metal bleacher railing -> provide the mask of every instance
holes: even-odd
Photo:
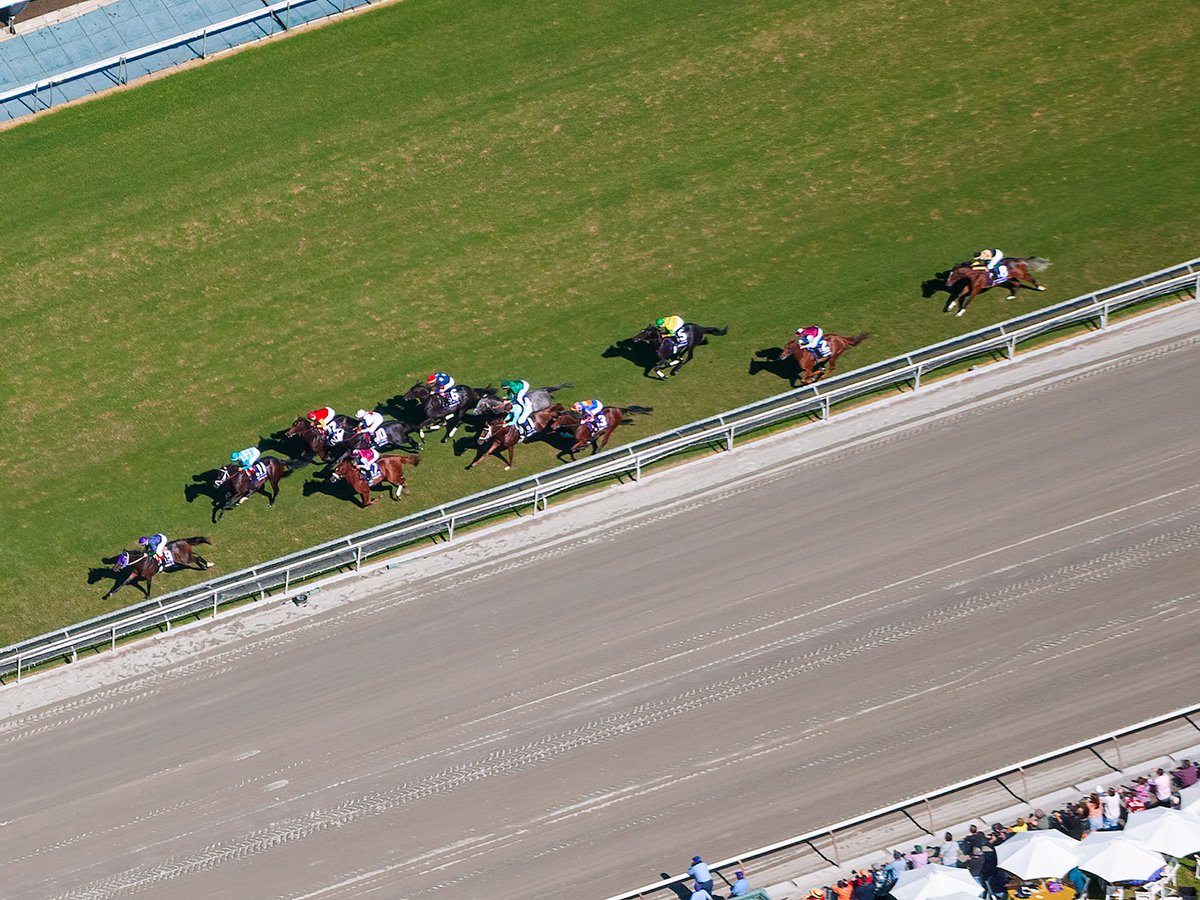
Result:
[[[209,46],[209,40],[241,29],[244,34],[231,44],[242,44],[272,36],[276,33],[289,31],[296,24],[343,13],[350,9],[371,4],[374,0],[277,0],[268,5],[176,35],[14,87],[0,93],[0,109],[11,103],[18,103],[30,114],[51,108],[55,102],[55,89],[59,89],[59,101],[72,98],[63,95],[63,88],[97,76],[103,76],[98,85],[81,92],[89,93],[104,87],[129,83],[131,63],[162,57],[161,64],[142,65],[133,77],[178,63],[180,59],[168,57],[169,51],[185,47],[192,58],[206,58],[211,53],[229,49],[231,42],[225,41],[214,47]],[[246,32],[246,26],[259,26],[254,32]]]
[[[1193,705],[1149,719],[1015,763],[993,771],[873,810],[843,821],[742,853],[735,857],[710,863],[710,869],[716,872],[767,858],[771,855],[820,840],[831,838],[835,841],[838,833],[861,827],[899,813],[912,818],[911,810],[917,810],[929,816],[928,832],[934,832],[932,802],[990,782],[1000,782],[1005,791],[1020,799],[1013,790],[1001,781],[1007,776],[1019,775],[1024,779],[1032,769],[1082,751],[1089,751],[1099,757],[1098,748],[1110,744],[1114,745],[1120,758],[1120,740],[1175,721],[1187,722],[1200,737],[1200,727],[1193,719],[1200,711],[1200,705]],[[612,896],[607,900],[634,900],[658,893],[690,880],[686,873],[655,882]],[[1104,760],[1104,766],[1116,770],[1111,764]],[[664,898],[674,894],[663,893]]]
[[[918,390],[925,374],[983,355],[1001,353],[1012,359],[1018,343],[1055,330],[1096,320],[1105,329],[1111,313],[1138,303],[1173,294],[1187,294],[1200,301],[1200,262],[1199,258],[1088,294],[897,357],[771,397],[532,476],[256,566],[184,588],[0,650],[0,676],[16,675],[17,682],[28,668],[57,659],[75,660],[80,652],[114,645],[123,637],[156,628],[170,628],[171,622],[211,611],[216,617],[221,605],[253,597],[265,599],[270,590],[289,597],[299,583],[329,572],[360,569],[364,560],[428,538],[453,540],[456,529],[526,506],[544,510],[551,495],[623,475],[638,480],[645,465],[694,448],[721,446],[732,451],[736,437],[807,415],[829,418],[833,405],[908,382]]]

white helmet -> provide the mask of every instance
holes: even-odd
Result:
[[[356,418],[361,419],[366,418],[369,414],[365,409],[359,409],[356,414]]]

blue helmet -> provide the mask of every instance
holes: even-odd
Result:
[[[148,545],[150,542],[150,537],[146,536],[141,536],[138,540],[139,545]]]
[[[231,461],[235,462],[239,460],[240,454],[239,452],[232,452],[231,455]]]

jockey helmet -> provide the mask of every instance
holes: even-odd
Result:
[[[574,411],[582,413],[585,409],[585,405],[584,401],[577,401],[571,405]]]
[[[658,317],[655,322],[656,327],[660,328],[664,326],[666,321],[664,317]]]
[[[367,417],[369,413],[363,409],[359,409],[356,413],[356,418],[363,419]]]
[[[150,538],[147,536],[143,536],[138,538],[138,544],[144,546],[150,544]]]
[[[238,461],[240,454],[239,452],[233,452],[230,457],[233,462]]]
[[[438,373],[433,373],[427,377],[427,384],[435,384],[438,380]]]

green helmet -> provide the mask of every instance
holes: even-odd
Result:
[[[517,380],[503,380],[501,384],[502,389],[511,394],[514,394],[518,392],[521,386],[521,382]]]
[[[665,325],[665,318],[661,317],[655,320],[655,325],[660,328]]]

